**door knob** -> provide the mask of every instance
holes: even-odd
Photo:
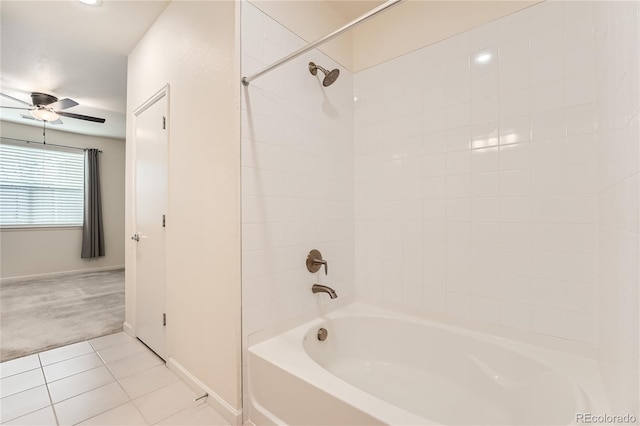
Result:
[[[135,241],[139,241],[140,237],[141,236],[137,233],[136,233],[131,236],[131,239]]]

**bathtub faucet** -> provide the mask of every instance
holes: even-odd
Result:
[[[335,291],[331,288],[327,286],[318,284],[314,284],[312,287],[312,292],[315,293],[325,293],[329,294],[330,298],[334,299],[338,297]]]

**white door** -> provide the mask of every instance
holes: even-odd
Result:
[[[135,154],[134,189],[136,233],[133,237],[135,246],[135,335],[161,357],[166,360],[165,336],[166,332],[165,300],[166,288],[166,271],[165,267],[166,249],[165,234],[166,230],[167,194],[168,132],[168,88],[165,88],[135,111],[135,141],[134,148]]]

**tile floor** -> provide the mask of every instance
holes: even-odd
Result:
[[[5,425],[154,425],[229,425],[226,421],[203,400],[195,402],[196,394],[164,365],[163,361],[139,341],[122,332],[0,363],[0,424]]]

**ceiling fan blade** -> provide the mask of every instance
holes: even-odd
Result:
[[[21,114],[21,116],[23,119],[36,120],[33,116],[29,115]]]
[[[34,108],[18,107],[0,106],[0,108],[9,109],[27,110],[31,110]]]
[[[68,98],[64,98],[46,106],[49,108],[51,108],[55,110],[62,110],[70,108],[74,106],[78,105],[78,103]]]
[[[61,111],[55,111],[58,115],[73,118],[99,123],[103,123],[106,121],[104,118],[100,118],[89,116],[77,114]]]
[[[33,105],[31,104],[16,98],[6,94],[0,92],[0,95],[7,98],[19,103],[32,107]]]

